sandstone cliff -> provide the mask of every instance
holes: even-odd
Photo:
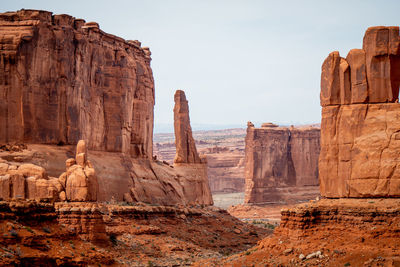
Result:
[[[181,166],[173,167],[152,159],[153,110],[154,106],[154,84],[150,62],[150,51],[137,41],[128,41],[102,31],[97,23],[89,22],[66,15],[54,15],[50,12],[34,10],[0,13],[0,126],[0,143],[22,142],[27,144],[27,149],[14,153],[10,151],[0,151],[0,156],[11,164],[32,163],[42,167],[54,178],[65,172],[63,179],[67,176],[73,177],[72,191],[65,190],[66,195],[59,195],[62,199],[78,201],[98,200],[135,201],[166,205],[185,204],[212,204],[207,178],[206,164],[199,164],[199,157],[185,161]],[[89,165],[86,152],[75,154],[75,145],[79,140],[84,140],[89,151]],[[93,168],[97,171],[98,192],[87,190],[93,183]],[[177,142],[188,142],[187,136],[181,134]],[[65,161],[70,158],[75,158],[75,163],[69,162],[66,170]]]
[[[47,11],[22,10],[17,12],[1,13],[0,18],[0,123],[0,143],[16,141],[30,143],[61,144],[76,144],[79,139],[87,140],[89,149],[107,151],[122,152],[137,157],[152,157],[152,144],[154,88],[149,49],[140,47],[139,41],[127,41],[100,30],[97,23],[87,23],[83,20],[66,15],[53,15]]]
[[[323,63],[321,78],[321,101],[322,111],[321,134],[321,152],[319,162],[319,172],[322,196],[331,197],[400,197],[400,171],[399,167],[400,159],[398,152],[400,146],[399,137],[400,125],[397,120],[400,115],[400,106],[398,102],[400,79],[400,46],[399,27],[370,27],[365,34],[363,44],[363,49],[354,49],[350,51],[346,58],[341,58],[338,52],[332,52]]]
[[[299,199],[310,199],[318,195],[318,191],[316,187],[318,184],[318,158],[320,147],[320,130],[317,128],[309,128],[279,127],[271,123],[263,124],[261,128],[255,128],[253,124],[249,122],[246,137],[245,166],[245,177],[246,181],[245,198],[245,203],[260,203],[284,201],[290,198]]]

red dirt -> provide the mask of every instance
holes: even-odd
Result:
[[[400,266],[400,199],[324,199],[317,202],[304,203],[290,209],[283,209],[281,225],[275,231],[273,235],[262,240],[254,247],[244,252],[222,259],[200,261],[194,266],[337,266]],[[300,254],[307,256],[319,250],[322,256],[303,260],[299,258]]]
[[[140,205],[136,206],[128,206],[105,204],[99,204],[105,226],[107,239],[96,242],[82,238],[97,234],[82,235],[71,229],[78,229],[81,223],[81,231],[89,231],[98,227],[99,222],[97,217],[83,215],[79,215],[78,203],[62,204],[64,211],[69,204],[70,213],[57,211],[52,204],[29,202],[0,202],[0,266],[17,265],[55,266],[53,265],[84,266],[94,264],[113,266],[184,266],[203,259],[212,257],[218,258],[243,251],[253,246],[262,238],[268,235],[273,231],[244,223],[221,210],[212,207],[206,208],[184,208]]]

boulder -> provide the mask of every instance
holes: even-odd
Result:
[[[25,177],[29,177],[33,176],[37,178],[38,179],[46,179],[48,178],[46,170],[42,167],[33,164],[27,163],[29,164],[22,164],[18,169],[18,173],[24,176]]]

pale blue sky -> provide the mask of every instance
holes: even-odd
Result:
[[[338,50],[344,57],[351,48],[361,48],[363,35],[367,27],[378,25],[400,25],[400,1],[373,1],[369,0],[349,1],[311,1],[203,0],[193,1],[189,0],[93,1],[79,1],[1,0],[0,11],[9,11],[27,8],[48,10],[57,14],[64,13],[90,21],[96,21],[104,31],[129,39],[139,39],[143,46],[149,46],[152,52],[152,62],[156,91],[155,121],[156,127],[173,121],[173,95],[176,89],[185,90],[189,103],[192,124],[245,125],[248,120],[259,122],[270,121],[283,124],[297,124],[320,122],[319,90],[321,65],[325,57],[332,51]]]

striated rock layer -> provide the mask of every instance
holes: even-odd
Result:
[[[400,124],[397,120],[400,116],[400,107],[398,100],[400,81],[400,44],[399,27],[371,27],[366,32],[364,38],[363,49],[352,49],[345,59],[340,57],[339,52],[332,52],[323,63],[321,78],[321,101],[322,111],[321,134],[321,152],[319,162],[319,172],[321,187],[321,195],[327,197],[400,197],[400,158],[399,154],[400,142]]]
[[[282,127],[269,123],[263,124],[261,128],[255,128],[253,124],[249,122],[246,137],[245,168],[245,177],[246,181],[245,198],[245,203],[261,203],[283,201],[296,195],[295,199],[311,199],[318,195],[318,159],[320,147],[320,129],[313,127],[306,128]]]
[[[89,149],[122,152],[137,157],[152,157],[152,144],[154,89],[152,71],[150,67],[150,51],[146,48],[141,48],[139,41],[127,41],[100,30],[97,23],[87,23],[83,20],[66,15],[54,15],[50,12],[31,10],[21,10],[17,12],[1,13],[0,18],[0,124],[0,143],[13,142],[56,144],[76,144],[79,139],[87,140]]]
[[[400,262],[400,239],[398,234],[400,230],[400,199],[350,199],[323,199],[317,202],[311,202],[300,204],[293,208],[283,208],[280,226],[276,228],[273,235],[260,241],[257,246],[244,253],[230,257],[215,265],[232,266],[245,266],[249,263],[256,266],[270,266],[278,263],[283,266],[398,266]]]
[[[152,144],[154,95],[154,84],[150,62],[150,50],[142,47],[139,41],[128,41],[100,30],[97,23],[89,22],[66,15],[54,15],[50,12],[34,10],[0,13],[0,143],[24,142],[28,148],[22,151],[0,151],[0,157],[12,165],[30,162],[42,167],[54,177],[60,177],[63,193],[58,189],[41,193],[39,199],[60,194],[57,198],[70,201],[108,201],[112,199],[130,202],[134,201],[167,205],[184,204],[212,205],[207,178],[206,165],[201,162],[194,145],[188,150],[194,158],[186,158],[174,167],[153,160]],[[75,153],[74,145],[83,139],[90,153],[88,162],[86,148]],[[187,113],[182,120],[182,130],[190,129],[189,118]],[[186,134],[179,132],[177,143],[191,142]],[[42,186],[47,190],[54,179],[39,179],[35,183],[46,183]],[[182,109],[188,111],[187,102],[182,98]],[[11,184],[23,185],[21,177]],[[8,198],[19,198],[19,193],[15,196],[6,192]]]

